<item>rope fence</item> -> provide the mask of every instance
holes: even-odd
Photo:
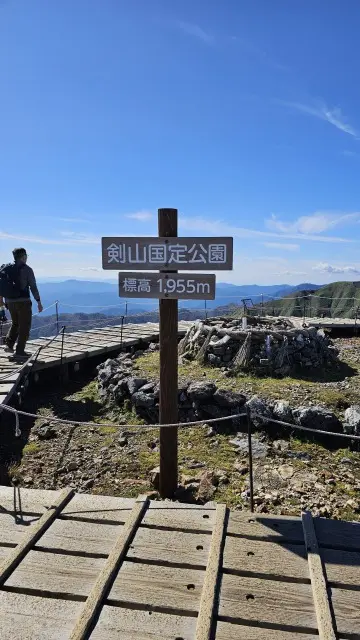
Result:
[[[112,427],[122,429],[132,429],[136,430],[164,428],[175,428],[196,427],[208,424],[220,423],[239,419],[248,415],[248,412],[233,414],[224,417],[214,418],[188,422],[181,422],[166,424],[154,423],[156,424],[138,424],[108,423],[104,422],[100,423],[60,418],[56,416],[42,416],[17,409],[8,405],[1,405],[1,408],[12,413],[35,419],[43,417],[48,423],[59,423],[74,426],[99,427]],[[331,432],[297,425],[265,416],[249,410],[250,418],[255,417],[262,420],[264,424],[272,423],[292,429],[324,435],[358,441],[360,440],[360,436],[350,434]]]

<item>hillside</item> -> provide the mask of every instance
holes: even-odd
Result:
[[[298,316],[319,317],[323,316],[330,317],[341,317],[354,318],[357,307],[360,306],[360,282],[337,282],[322,287],[316,291],[312,289],[304,289],[286,296],[279,300],[272,300],[264,305],[265,313],[284,316]]]

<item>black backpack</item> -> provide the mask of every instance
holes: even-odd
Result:
[[[18,265],[11,263],[7,264],[3,264],[0,268],[0,295],[7,299],[18,298],[23,297],[27,293],[20,288],[20,269],[25,265]]]

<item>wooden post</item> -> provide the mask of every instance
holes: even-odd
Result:
[[[178,300],[159,299],[160,341],[160,395],[159,399],[160,419],[160,424],[173,424],[178,422]],[[164,426],[160,431],[160,494],[162,498],[172,498],[177,488],[178,478],[178,438],[177,427],[169,428]],[[177,227],[177,209],[158,209],[158,227],[159,237],[176,237],[178,232]]]

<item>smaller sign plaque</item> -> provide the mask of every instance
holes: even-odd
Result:
[[[179,299],[186,299],[211,300],[215,299],[215,275],[212,274],[160,273],[119,272],[119,296],[127,298]]]

